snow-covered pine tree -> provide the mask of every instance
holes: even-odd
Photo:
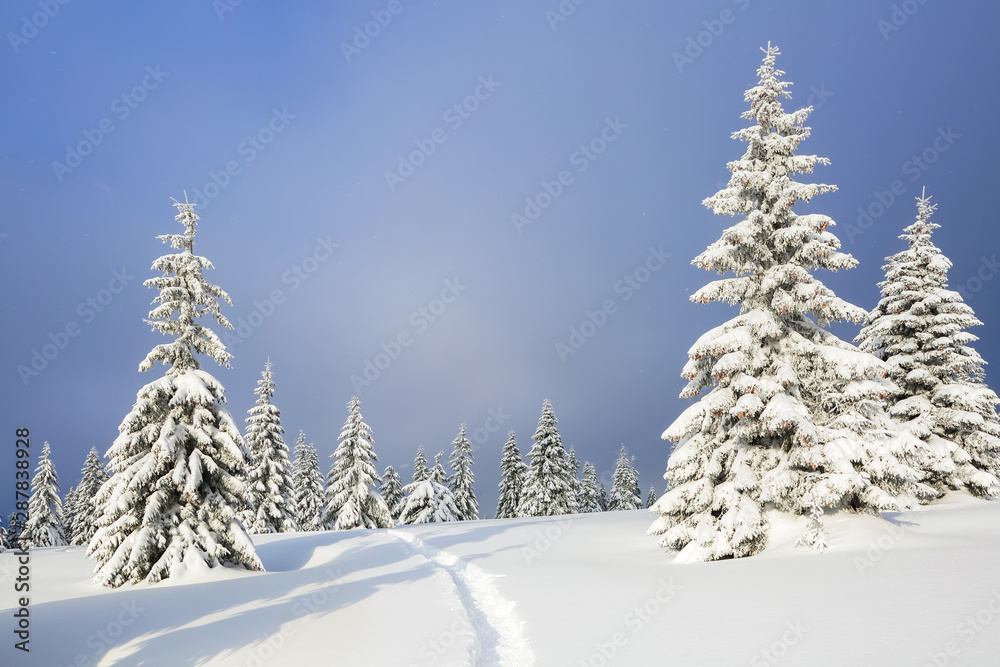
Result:
[[[633,490],[634,494],[639,500],[641,507],[642,498],[639,480],[639,474],[637,469],[635,466],[635,455],[632,455],[630,459],[630,472],[633,482]]]
[[[583,465],[583,478],[580,484],[580,492],[577,498],[578,502],[577,511],[580,513],[590,513],[602,511],[600,503],[600,492],[599,483],[595,468],[589,461],[585,461]]]
[[[59,493],[58,477],[54,464],[50,458],[51,450],[48,442],[44,442],[41,454],[31,482],[31,491],[28,508],[28,518],[23,527],[20,541],[25,548],[59,546],[67,545],[63,524],[63,508]]]
[[[160,290],[147,321],[154,331],[174,337],[171,342],[154,346],[138,368],[148,372],[158,361],[168,366],[165,376],[140,388],[133,408],[119,427],[119,435],[107,453],[114,474],[101,488],[96,501],[101,515],[87,554],[96,560],[95,583],[110,587],[145,581],[153,584],[170,575],[174,567],[202,562],[209,566],[230,565],[263,570],[253,544],[235,513],[245,504],[244,478],[250,455],[230,414],[223,408],[226,392],[219,381],[201,368],[196,354],[205,355],[228,369],[231,356],[214,331],[198,323],[199,318],[210,314],[222,327],[233,328],[220,310],[219,299],[232,306],[226,291],[206,281],[202,271],[213,267],[210,261],[193,253],[197,219],[192,204],[175,202],[184,233],[157,237],[180,252],[162,256],[151,265],[163,275],[145,281],[145,286]]]
[[[249,534],[293,532],[298,528],[293,506],[292,474],[287,447],[282,438],[283,429],[280,423],[280,411],[271,401],[276,390],[269,359],[254,392],[257,396],[256,404],[248,411],[246,441],[253,458],[247,474],[247,494],[251,511],[244,523]]]
[[[567,456],[556,427],[557,421],[550,401],[546,399],[543,404],[542,412],[537,429],[533,437],[534,443],[528,455],[530,462],[528,466],[517,514],[522,517],[573,514],[576,510],[576,501]]]
[[[435,464],[429,473],[429,478],[434,481],[440,484],[446,484],[446,473],[440,459],[443,457],[443,452],[439,452],[435,457]]]
[[[402,507],[403,494],[401,480],[393,466],[389,465],[386,468],[382,477],[382,483],[379,489],[379,492],[390,511],[390,513],[394,519],[398,518],[398,514]]]
[[[622,445],[619,458],[613,476],[613,483],[609,506],[609,511],[619,511],[637,509],[642,507],[641,497],[636,490],[636,482],[634,469],[626,453],[624,445]]]
[[[869,316],[857,340],[862,348],[888,363],[889,377],[902,391],[889,399],[890,414],[901,422],[899,448],[925,471],[925,481],[939,493],[958,488],[977,496],[999,496],[1000,432],[995,407],[1000,400],[983,382],[985,361],[969,344],[979,339],[965,329],[982,324],[958,292],[947,289],[948,273],[953,264],[932,241],[932,232],[941,226],[930,220],[936,208],[924,192],[917,199],[917,218],[899,237],[909,243],[906,250],[886,258],[886,280],[879,283],[882,299]]]
[[[305,442],[305,434],[300,431],[295,447],[295,458],[292,475],[293,503],[298,531],[323,531],[322,515],[325,504],[324,478],[321,472],[317,453],[314,446]]]
[[[423,472],[428,475],[421,480],[417,481],[417,470],[414,474],[415,481],[403,488],[405,496],[400,513],[399,524],[414,524],[451,521],[459,521],[461,516],[451,491],[445,483],[446,477],[444,469],[440,461],[443,452],[436,455],[434,468],[427,474],[425,462]],[[423,448],[419,450],[418,458],[423,458]]]
[[[78,494],[75,486],[70,488],[62,502],[63,512],[63,533],[68,545],[75,546],[76,544],[73,540],[73,527],[76,521]]]
[[[515,433],[512,428],[508,434],[508,438],[502,450],[501,469],[501,480],[499,484],[499,495],[496,518],[500,519],[517,517],[518,506],[523,487],[526,470],[521,454],[517,446]]]
[[[423,447],[422,445],[418,447],[418,451],[414,461],[414,471],[412,477],[413,482],[417,482],[425,480],[429,478],[429,471]]]
[[[598,497],[599,511],[608,511],[610,504],[610,500],[608,496],[604,482],[601,479],[600,483],[600,487]]]
[[[19,545],[19,540],[24,528],[23,518],[26,512],[11,511],[8,515],[6,526],[6,546],[10,549],[17,549]]]
[[[92,447],[88,453],[81,471],[82,475],[80,483],[77,487],[76,502],[72,524],[67,526],[72,529],[71,544],[76,545],[84,545],[89,543],[97,529],[97,524],[100,514],[96,504],[96,499],[101,488],[109,477],[96,448]]]
[[[456,438],[452,443],[453,449],[449,462],[453,474],[448,481],[448,485],[452,492],[461,520],[473,520],[478,519],[478,503],[475,496],[474,485],[474,475],[472,469],[472,465],[474,461],[472,447],[466,433],[466,424],[461,424],[460,430]]]
[[[339,444],[333,455],[335,461],[328,476],[327,495],[328,500],[322,519],[325,526],[337,530],[345,530],[357,528],[391,528],[394,522],[384,500],[374,488],[382,482],[374,465],[378,460],[374,450],[370,427],[364,422],[360,410],[360,400],[353,396],[348,405],[349,414],[339,437]]]
[[[646,501],[644,507],[648,509],[656,502],[657,498],[654,486],[651,486],[647,495]]]
[[[840,242],[828,229],[834,222],[825,214],[796,215],[792,206],[836,187],[794,181],[793,176],[829,162],[825,157],[795,155],[796,148],[811,132],[804,124],[812,107],[785,113],[779,98],[790,96],[775,64],[778,48],[767,45],[758,84],[744,93],[750,109],[742,114],[752,125],[731,135],[749,145],[743,157],[726,165],[732,173],[727,187],[702,202],[716,214],[746,216],[693,261],[697,267],[734,276],[711,282],[690,297],[695,303],[722,302],[740,305],[740,315],[703,335],[690,350],[682,375],[690,381],[680,396],[690,398],[709,388],[709,393],[682,413],[662,436],[677,443],[667,465],[668,490],[650,510],[660,515],[647,532],[661,537],[659,545],[677,550],[681,561],[701,561],[755,555],[766,546],[768,524],[764,505],[792,514],[809,514],[815,501],[826,507],[873,513],[911,506],[918,472],[896,457],[887,445],[892,425],[880,402],[895,390],[883,363],[824,330],[831,321],[861,322],[866,312],[842,300],[810,273],[815,269],[846,269],[857,265],[853,257],[838,250]]]
[[[572,483],[575,506],[579,507],[579,496],[581,492],[581,481],[579,477],[580,471],[580,464],[577,458],[574,446],[568,450],[567,457],[567,464]]]

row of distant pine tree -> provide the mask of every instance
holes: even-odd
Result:
[[[245,438],[252,455],[245,479],[245,503],[238,515],[249,534],[363,528],[386,528],[394,525],[479,519],[479,509],[474,487],[473,452],[464,423],[452,444],[451,475],[446,474],[439,452],[431,469],[421,445],[414,460],[412,482],[404,487],[394,467],[388,465],[380,478],[375,472],[376,456],[370,427],[364,422],[357,397],[350,400],[348,418],[333,456],[335,460],[325,480],[321,472],[317,450],[300,431],[291,464],[278,409],[272,401],[276,389],[269,361],[256,388],[257,404],[249,410]],[[636,509],[643,507],[634,457],[629,458],[623,445],[615,468],[610,496],[589,460],[583,463],[583,478],[574,448],[564,451],[551,404],[546,399],[526,466],[511,429],[502,451],[500,493],[495,518],[507,518]],[[6,530],[0,526],[0,548],[14,547],[16,541],[28,548],[34,547],[90,544],[101,514],[95,499],[110,476],[95,447],[88,454],[81,472],[81,481],[60,500],[58,476],[46,441],[33,477],[27,524],[19,526],[12,511]],[[644,506],[649,507],[657,496],[651,487]]]

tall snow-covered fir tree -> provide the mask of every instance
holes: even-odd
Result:
[[[528,455],[530,461],[527,470],[518,509],[519,516],[527,517],[571,514],[576,511],[576,502],[572,477],[566,453],[556,426],[557,422],[551,403],[547,398],[543,404],[542,412],[537,429],[533,437],[534,443]]]
[[[709,283],[690,297],[696,303],[723,302],[740,305],[739,316],[703,335],[690,349],[682,374],[689,382],[680,396],[691,399],[707,388],[709,393],[683,412],[662,436],[676,442],[667,465],[668,490],[650,510],[660,515],[647,531],[663,546],[680,551],[679,561],[702,561],[754,555],[766,546],[768,523],[764,505],[783,512],[808,515],[818,506],[877,514],[880,510],[900,510],[914,503],[919,472],[894,453],[889,443],[893,425],[880,402],[897,388],[884,377],[888,370],[881,361],[824,330],[831,321],[862,322],[866,312],[842,300],[811,273],[817,269],[847,269],[856,265],[855,259],[839,250],[840,242],[828,229],[834,221],[823,214],[796,215],[794,205],[835,189],[832,185],[795,182],[794,177],[829,159],[794,153],[811,131],[804,123],[812,107],[786,113],[779,100],[790,95],[774,62],[780,51],[769,44],[758,72],[759,83],[744,93],[750,108],[741,115],[752,123],[731,136],[748,144],[743,157],[726,165],[732,173],[727,186],[702,202],[716,214],[742,217],[693,261],[696,266],[728,277]]]
[[[909,243],[906,250],[886,258],[886,279],[879,284],[882,297],[855,341],[889,365],[889,377],[902,391],[889,399],[890,414],[902,423],[899,448],[906,450],[925,474],[924,482],[940,493],[957,488],[978,496],[999,497],[1000,431],[995,407],[1000,400],[984,383],[983,359],[969,344],[979,339],[965,329],[982,324],[958,292],[947,289],[948,273],[953,264],[932,241],[932,232],[941,226],[930,220],[936,208],[924,193],[917,200],[917,218],[899,237]]]
[[[48,442],[44,442],[41,454],[31,482],[31,491],[28,508],[28,517],[23,527],[20,542],[25,548],[57,546],[68,545],[63,524],[63,508],[59,493],[58,477],[54,464],[50,458],[51,450]]]
[[[327,501],[322,520],[327,527],[337,530],[346,530],[356,528],[391,528],[394,523],[388,507],[375,488],[381,481],[374,464],[379,460],[374,450],[370,427],[364,422],[360,410],[360,400],[353,396],[348,405],[349,415],[339,436],[339,444],[333,455],[335,460],[327,479]]]
[[[614,473],[612,488],[609,504],[609,511],[619,511],[637,509],[642,508],[642,500],[637,490],[637,482],[634,468],[626,453],[624,445],[622,445]]]
[[[390,513],[394,519],[398,518],[398,514],[402,507],[403,494],[401,480],[393,466],[390,465],[386,467],[382,477],[382,483],[379,489],[379,492],[390,511]]]
[[[201,562],[210,567],[228,565],[263,570],[253,544],[235,513],[244,506],[246,489],[243,481],[250,454],[231,415],[224,408],[225,390],[218,380],[202,369],[196,355],[203,354],[228,369],[231,356],[215,332],[197,321],[208,314],[225,328],[233,328],[220,310],[219,299],[232,305],[226,292],[205,280],[202,271],[213,267],[210,261],[193,253],[197,219],[191,203],[175,203],[184,233],[158,236],[179,252],[159,257],[151,267],[163,274],[143,283],[160,291],[146,321],[154,331],[174,338],[153,348],[139,366],[139,371],[150,371],[158,361],[169,367],[163,377],[140,388],[134,407],[119,426],[119,435],[107,453],[114,474],[98,492],[97,503],[101,516],[87,552],[96,561],[95,582],[110,588],[143,581],[154,583],[169,576],[174,567]]]
[[[295,458],[292,474],[292,483],[293,503],[298,531],[318,531],[323,530],[322,516],[325,505],[324,479],[320,469],[317,452],[314,446],[305,442],[305,434],[300,431],[295,447]]]
[[[418,480],[418,470],[414,474],[414,481],[403,489],[405,495],[400,512],[399,524],[415,524],[461,520],[461,514],[455,502],[453,494],[445,483],[446,479],[445,472],[440,460],[444,453],[439,453],[435,459],[435,465],[430,472],[426,472],[426,462],[420,476],[424,478]],[[423,459],[423,449],[421,447],[417,459]]]
[[[577,509],[578,513],[590,513],[602,511],[600,500],[600,489],[595,467],[589,461],[585,461],[583,465],[583,478],[580,484],[580,492],[577,498],[578,502]]]
[[[252,457],[247,476],[247,490],[249,509],[243,520],[249,534],[292,532],[298,529],[293,504],[292,474],[287,447],[283,441],[279,410],[272,402],[275,390],[270,360],[268,360],[254,393],[258,396],[255,406],[248,410],[246,438]]]
[[[96,504],[96,499],[101,488],[109,477],[96,448],[92,447],[87,456],[81,471],[82,475],[80,483],[76,488],[77,492],[73,519],[71,527],[72,533],[70,543],[76,545],[84,545],[89,543],[97,529],[97,522],[100,517],[100,513]]]
[[[449,460],[452,474],[448,481],[448,486],[452,491],[456,505],[460,511],[460,520],[473,520],[478,519],[478,503],[475,496],[472,466],[474,461],[472,445],[468,439],[466,425],[462,424],[459,432],[452,444],[453,450]]]
[[[517,517],[519,500],[522,492],[526,470],[520,451],[517,446],[515,433],[512,428],[508,434],[508,438],[502,450],[501,466],[501,479],[499,483],[499,495],[496,515],[498,519]]]

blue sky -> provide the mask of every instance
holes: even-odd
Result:
[[[203,364],[224,383],[233,416],[242,424],[266,359],[271,358],[288,445],[302,428],[327,467],[351,396],[358,393],[381,460],[409,478],[416,447],[446,452],[463,421],[477,442],[476,487],[484,514],[494,511],[500,450],[510,427],[527,453],[544,398],[552,399],[564,441],[609,479],[621,443],[636,455],[642,487],[662,489],[669,446],[658,437],[687,403],[678,398],[686,349],[704,332],[738,313],[735,307],[690,304],[688,295],[713,278],[689,263],[734,220],[713,215],[699,203],[729,178],[724,165],[744,152],[729,134],[743,126],[743,90],[755,84],[761,45],[778,44],[793,96],[785,109],[814,104],[813,135],[799,150],[831,158],[811,177],[839,188],[800,210],[829,214],[844,245],[861,263],[855,270],[821,277],[839,296],[867,309],[876,305],[883,258],[903,248],[896,235],[915,218],[914,198],[924,186],[938,205],[936,243],[955,264],[950,275],[984,323],[976,349],[997,364],[999,237],[991,198],[996,170],[1000,6],[986,2],[763,2],[505,2],[383,0],[279,7],[251,0],[129,4],[8,2],[0,11],[1,107],[6,123],[0,146],[0,281],[4,456],[12,463],[15,428],[30,427],[35,457],[48,439],[66,492],[91,446],[107,451],[139,388],[163,370],[140,374],[136,366],[160,339],[142,322],[156,293],[142,286],[153,260],[166,251],[155,235],[180,231],[170,197],[200,202],[196,251],[215,263],[207,277],[228,291],[235,305],[224,312],[238,326],[232,371]],[[14,497],[12,464],[0,478],[0,507],[5,515]],[[838,336],[853,339],[857,326],[837,326]]]

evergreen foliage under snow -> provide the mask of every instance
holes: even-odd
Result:
[[[335,460],[327,479],[327,502],[322,521],[329,529],[346,530],[356,528],[391,528],[394,523],[388,507],[375,488],[381,481],[374,464],[379,460],[374,450],[370,427],[364,422],[360,410],[360,400],[354,396],[348,404],[349,414],[339,437],[339,444],[333,455]]]
[[[547,398],[543,404],[543,408],[537,429],[533,437],[534,443],[528,455],[530,461],[528,465],[518,511],[519,516],[548,516],[570,514],[576,511],[573,477],[570,471],[567,455],[556,427],[557,421],[551,404]]]
[[[81,481],[76,488],[76,496],[71,527],[72,533],[71,544],[82,545],[89,543],[97,529],[97,523],[100,516],[96,501],[100,489],[109,477],[96,448],[92,447],[87,456],[83,465]]]
[[[580,492],[577,498],[578,502],[577,509],[578,513],[586,513],[599,512],[603,511],[600,501],[600,489],[595,467],[589,461],[585,461],[583,465],[583,478],[580,484]]]
[[[453,472],[448,481],[449,487],[452,491],[456,506],[459,510],[460,520],[473,520],[478,519],[478,503],[475,496],[472,466],[474,461],[472,447],[466,433],[467,429],[465,424],[461,424],[459,433],[452,443],[453,451],[448,462]]]
[[[627,456],[624,445],[621,446],[620,455],[613,476],[612,490],[608,507],[609,511],[618,511],[638,509],[642,507],[642,500],[637,490],[637,480],[634,466]]]
[[[689,382],[680,396],[690,399],[707,389],[709,393],[683,412],[662,436],[676,442],[667,465],[668,490],[650,510],[660,515],[647,532],[660,536],[659,545],[680,551],[680,561],[699,561],[754,555],[766,547],[768,523],[765,507],[796,514],[810,514],[816,506],[870,513],[907,508],[920,492],[919,473],[890,444],[893,425],[880,402],[895,391],[883,363],[823,329],[832,321],[861,322],[866,312],[842,300],[812,274],[817,269],[839,270],[854,267],[857,261],[839,250],[840,242],[829,230],[834,221],[822,214],[796,215],[794,205],[835,189],[832,185],[795,182],[793,175],[812,172],[816,164],[829,164],[826,158],[794,153],[811,132],[804,124],[811,106],[786,114],[779,99],[790,96],[775,64],[778,48],[767,45],[758,84],[744,93],[750,108],[742,115],[751,125],[731,135],[748,145],[743,157],[726,165],[732,173],[727,186],[702,202],[716,214],[742,218],[692,262],[700,268],[731,276],[711,282],[690,297],[695,303],[724,302],[741,306],[739,316],[703,335],[690,349],[682,374]]]
[[[139,389],[134,407],[119,426],[119,435],[107,453],[114,475],[101,487],[96,500],[101,516],[86,553],[96,561],[95,583],[110,587],[139,582],[157,583],[177,567],[230,565],[263,570],[253,544],[235,513],[246,504],[243,480],[250,455],[230,414],[224,408],[225,390],[219,381],[200,367],[196,354],[204,354],[228,369],[231,356],[215,332],[196,321],[209,314],[223,327],[232,328],[221,312],[218,299],[232,305],[228,296],[221,288],[205,281],[202,271],[213,266],[208,260],[192,253],[197,222],[192,203],[175,203],[185,233],[157,237],[179,251],[159,258],[151,266],[163,275],[145,281],[145,286],[160,290],[147,321],[154,331],[173,337],[171,342],[155,346],[139,366],[140,371],[150,370],[158,361],[169,367],[164,376]]]
[[[31,482],[31,491],[28,507],[28,517],[21,532],[20,543],[25,548],[59,546],[68,545],[63,524],[63,508],[59,493],[59,483],[54,464],[50,458],[51,450],[48,442],[44,442],[41,454]]]
[[[382,483],[379,489],[380,494],[388,507],[393,518],[397,519],[402,506],[403,496],[403,492],[400,478],[393,466],[389,465],[385,470],[382,477]]]
[[[415,482],[423,481],[429,478],[429,471],[423,447],[419,445],[414,461],[414,471],[411,479]]]
[[[324,478],[321,472],[317,452],[314,446],[305,442],[305,434],[300,431],[295,448],[295,459],[292,472],[293,503],[298,531],[323,531],[322,515],[325,504]]]
[[[498,519],[518,517],[518,505],[522,492],[526,470],[520,451],[516,443],[516,438],[513,428],[508,432],[508,438],[502,450],[501,467],[501,479],[499,483],[499,495],[496,515]]]
[[[415,481],[403,488],[405,496],[399,515],[399,524],[418,524],[461,520],[461,515],[451,491],[445,483],[445,472],[440,460],[443,453],[439,453],[436,457],[434,468],[427,474],[425,463],[422,479],[418,480],[416,469],[414,475]],[[423,450],[421,447],[418,454],[419,459],[423,459]]]
[[[906,250],[886,258],[886,279],[879,284],[882,297],[857,338],[861,347],[887,363],[890,378],[901,390],[889,399],[890,414],[901,423],[899,448],[909,452],[924,474],[924,482],[940,493],[959,488],[977,496],[999,496],[1000,430],[995,407],[1000,400],[984,383],[983,359],[970,344],[978,339],[965,329],[982,324],[958,292],[947,289],[948,272],[953,265],[932,242],[932,232],[941,226],[930,220],[936,208],[925,195],[917,198],[917,219],[899,236],[909,244]]]
[[[248,411],[246,441],[252,456],[247,477],[248,510],[244,522],[248,532],[252,534],[283,532],[295,532],[297,525],[293,503],[292,474],[287,447],[283,441],[279,410],[271,401],[275,390],[270,361],[268,360],[254,393],[258,396],[255,406]]]

